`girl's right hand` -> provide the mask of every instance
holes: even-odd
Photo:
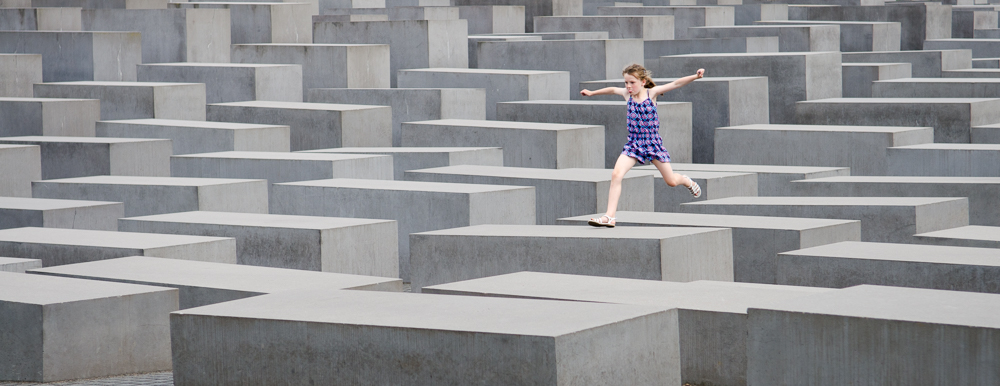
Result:
[[[583,90],[581,90],[580,93],[583,96],[588,96],[586,97],[592,96],[593,92],[589,90],[585,89]]]

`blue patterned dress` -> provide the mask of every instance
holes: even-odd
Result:
[[[656,106],[649,96],[647,88],[647,99],[640,103],[635,102],[630,95],[627,104],[627,116],[628,142],[624,145],[622,154],[635,159],[641,164],[645,164],[654,159],[664,162],[670,162],[670,155],[663,146],[662,139],[659,134],[659,120]]]

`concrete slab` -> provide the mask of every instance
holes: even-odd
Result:
[[[668,56],[698,53],[738,53],[779,52],[778,45],[779,39],[776,35],[768,37],[739,37],[665,40],[653,41],[644,41],[644,53],[646,63],[653,61],[658,61],[660,56]]]
[[[86,31],[136,31],[142,34],[142,63],[197,62],[209,62],[226,63],[230,62],[231,26],[230,11],[223,9],[89,9],[81,11],[81,28]]]
[[[969,225],[971,226],[959,227],[914,235],[914,242],[921,244],[952,246],[983,248],[1000,248],[1000,227]]]
[[[533,34],[513,34],[513,36],[507,35],[470,35],[468,39],[469,68],[479,68],[478,62],[479,52],[479,46],[480,42],[493,41],[539,41],[544,39],[540,36]],[[572,38],[572,36],[565,36],[568,38]],[[606,31],[599,31],[602,32],[606,34]]]
[[[119,202],[87,201],[13,197],[0,197],[0,229],[27,227],[44,227],[100,230],[117,231],[118,218],[124,217],[124,205]]]
[[[5,272],[20,273],[24,273],[27,269],[42,268],[42,262],[38,259],[24,259],[18,258],[0,257],[0,271]]]
[[[872,52],[857,52],[843,53],[843,63],[910,63],[912,67],[912,76],[922,78],[940,78],[945,71],[972,68],[971,62],[972,58],[971,51],[960,49],[952,50],[931,50]]]
[[[41,180],[41,156],[40,147],[32,145],[0,145],[0,197],[31,197],[31,181]]]
[[[861,241],[906,243],[911,241],[914,234],[968,225],[969,221],[968,199],[962,198],[897,197],[738,197],[681,204],[681,211],[689,213],[820,218],[831,219],[861,220]]]
[[[107,138],[93,137],[32,136],[0,137],[0,144],[36,145],[40,147],[41,161],[41,179],[67,178],[100,175],[143,176],[160,176],[165,177],[170,175],[170,156],[172,152],[172,146],[169,140],[158,139]]]
[[[972,51],[972,57],[977,58],[991,58],[1000,56],[1000,39],[986,39],[982,38],[978,39],[966,38],[954,38],[952,39],[929,39],[925,41],[924,47],[932,50],[955,49],[968,49]]]
[[[389,48],[388,44],[290,44],[273,43],[269,44],[241,44],[231,45],[233,63],[296,64],[302,66],[302,100],[307,101],[310,88],[389,88],[390,72]]]
[[[100,119],[108,120],[121,119],[152,118],[205,121],[205,84],[196,83],[119,82],[101,82],[79,81],[34,84],[35,97],[52,98],[80,98],[100,100]]]
[[[526,32],[533,32],[533,21],[535,16],[575,16],[584,15],[583,10],[585,6],[583,0],[505,0],[503,5],[524,6],[524,26]],[[485,5],[496,5],[494,1],[488,0],[455,0],[453,5],[460,6]]]
[[[42,198],[106,201],[123,202],[126,217],[199,210],[254,213],[267,213],[267,182],[262,180],[164,177],[119,176],[92,176],[84,177],[38,181],[32,183],[33,197]]]
[[[707,6],[701,7],[635,6],[614,6],[612,7],[597,7],[596,15],[640,15],[644,16],[659,15],[673,15],[672,23],[674,27],[673,36],[669,39],[691,39],[688,28],[706,26],[732,26],[735,22],[735,13],[732,7]]]
[[[469,34],[490,34],[525,33],[525,27],[522,22],[526,20],[525,15],[525,7],[514,5],[485,5],[471,6],[459,6],[459,18],[469,20]]]
[[[75,7],[32,7],[31,1],[27,0],[20,5],[13,1],[0,3],[3,7],[0,11],[0,29],[9,31],[13,30],[46,31],[81,31],[81,8]]]
[[[952,7],[952,38],[973,38],[982,36],[975,36],[975,31],[982,29],[998,29],[998,18],[997,11],[991,7],[985,7],[981,10],[975,8],[957,7]]]
[[[842,63],[843,83],[843,96],[851,98],[869,98],[873,96],[872,90],[873,82],[884,80],[888,80],[912,77],[912,63]]]
[[[947,78],[907,78],[881,81],[875,82],[872,86],[872,96],[878,98],[993,98],[1000,94],[1000,78],[961,78],[949,77]]]
[[[610,39],[670,40],[674,38],[674,15],[654,15],[606,15],[584,16],[541,16],[534,19],[534,32],[599,31],[608,31]]]
[[[141,38],[139,32],[85,32],[63,31],[0,31],[0,53],[41,54],[43,78],[44,82],[81,81],[136,81],[135,65],[142,63],[141,54]]]
[[[29,98],[33,96],[32,84],[42,82],[42,55],[38,54],[0,54],[0,97],[12,97]],[[4,19],[4,12],[9,9],[0,9],[0,20]]]
[[[169,1],[159,0],[30,0],[30,6],[35,7],[77,7],[85,9],[105,9],[109,8],[116,9],[166,9]]]
[[[284,125],[263,125],[221,122],[162,119],[134,119],[132,120],[114,120],[100,121],[96,123],[96,135],[100,137],[135,138],[161,138],[171,140],[174,155],[228,151],[261,151],[286,152],[290,150],[289,127]]]
[[[943,71],[941,76],[944,78],[964,78],[968,79],[973,78],[977,79],[986,78],[995,78],[1000,77],[1000,72],[992,68],[970,68],[972,69],[951,70]]]
[[[972,60],[972,68],[975,69],[983,68],[984,69],[995,69],[1000,68],[1000,58],[978,58]]]
[[[788,7],[787,16],[788,20],[868,21],[897,22],[901,23],[901,49],[906,50],[921,50],[925,48],[924,41],[930,39],[950,38],[952,17],[951,6],[947,4],[935,3],[907,2],[887,2],[882,6],[872,6],[868,4],[813,6],[796,6]]]
[[[137,65],[138,81],[146,82],[205,83],[207,103],[222,103],[254,100],[271,101],[302,102],[303,88],[302,66],[297,65],[226,63],[156,63]]]
[[[837,25],[743,25],[739,26],[719,26],[693,27],[689,28],[689,37],[694,38],[705,38],[779,36],[779,52],[819,52],[840,51],[841,47],[841,27]]]
[[[789,21],[761,21],[756,24],[760,25],[775,25],[779,26],[796,25],[838,25],[840,30],[839,42],[840,44],[839,51],[844,52],[900,51],[900,45],[901,27],[899,22],[849,21]]]
[[[400,70],[398,74],[398,86],[405,88],[436,88],[440,87],[457,88],[483,88],[485,93],[485,118],[493,120],[497,119],[497,103],[511,101],[540,100],[569,100],[574,92],[570,86],[570,73],[566,71],[546,71],[495,69],[464,69],[429,68],[423,69]]]
[[[97,99],[29,98],[0,98],[0,132],[4,136],[42,135],[94,137],[95,129],[95,121],[100,120],[101,108],[101,101]]]
[[[236,264],[235,240],[231,238],[136,233],[92,230],[52,228],[25,227],[0,230],[0,255],[24,258],[40,259],[45,267],[109,259],[128,256],[149,256],[174,259],[204,261]]]
[[[662,174],[652,165],[636,167],[629,171],[626,175],[650,175],[653,180],[654,212],[677,212],[680,204],[689,202],[705,200],[741,196],[757,196],[758,177],[752,173],[739,173],[704,171],[692,171],[680,173],[689,177],[701,187],[702,193],[700,197],[696,198],[692,196],[689,190],[682,186],[678,187],[670,187],[662,178]],[[582,170],[603,171],[609,175],[614,171],[610,169],[584,169]]]
[[[1000,171],[995,167],[1000,161],[1000,144],[925,144],[887,148],[889,174],[897,176],[914,175],[924,176],[981,177],[1000,177]]]
[[[709,172],[750,173],[756,174],[758,179],[757,188],[758,196],[791,196],[792,181],[807,179],[850,175],[850,169],[842,167],[816,167],[794,166],[750,165],[722,164],[702,164],[680,163],[671,162],[672,170],[685,174],[690,171]],[[634,169],[649,170],[655,170],[655,166],[639,166]]]
[[[316,5],[305,2],[200,2],[187,2],[169,3],[169,9],[217,9],[228,10],[230,15],[230,35],[232,44],[279,43],[312,43],[311,16],[316,13]]]
[[[488,147],[373,147],[368,148],[362,147],[348,147],[344,148],[335,148],[301,151],[305,153],[358,154],[387,155],[392,156],[393,164],[393,180],[403,180],[405,171],[456,165],[470,165],[503,166],[503,152],[502,148]]]
[[[1000,144],[1000,124],[990,125],[976,126],[971,129],[971,143],[988,144]]]

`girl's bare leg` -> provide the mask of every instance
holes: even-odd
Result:
[[[615,217],[618,202],[622,191],[621,184],[626,173],[636,164],[637,160],[625,155],[620,155],[615,165],[612,175],[612,180],[610,185],[608,203],[606,214],[609,218]]]
[[[678,185],[682,185],[689,188],[694,182],[687,176],[682,174],[674,173],[669,163],[661,162],[657,160],[652,160],[652,162],[660,172],[663,179],[669,187],[674,187]]]

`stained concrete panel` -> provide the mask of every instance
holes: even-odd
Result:
[[[230,59],[231,30],[230,11],[223,9],[88,9],[82,11],[82,29],[86,31],[136,31],[142,34],[142,63],[197,62],[215,62],[228,63]]]
[[[0,29],[8,31],[15,30],[42,31],[81,31],[81,7],[42,7],[32,6],[30,0],[26,0],[21,5],[14,1],[0,3]],[[42,69],[39,65],[38,70]]]
[[[84,32],[62,31],[0,31],[0,53],[18,53],[41,54],[43,78],[44,82],[81,81],[136,81],[135,65],[142,63],[141,54],[141,38],[139,32]]]
[[[5,136],[44,135],[67,136],[94,136],[95,130],[95,122],[101,118],[101,101],[97,99],[29,98],[0,98],[0,134]]]
[[[22,137],[0,137],[0,144],[39,145],[41,153],[41,179],[67,178],[100,175],[141,176],[158,176],[165,177],[170,175],[170,157],[172,153],[172,146],[169,140],[159,139],[142,139],[42,136],[26,136]]]
[[[888,80],[912,77],[912,63],[842,63],[843,83],[843,96],[851,98],[869,98],[873,96],[873,83],[877,81]]]
[[[41,180],[41,154],[40,147],[32,145],[0,145],[0,197],[31,197],[31,181]]]
[[[169,4],[170,9],[213,9],[228,10],[230,23],[230,34],[231,44],[276,43],[312,43],[311,15],[315,14],[315,5],[307,2],[284,3],[280,2],[178,2]]]
[[[111,231],[117,230],[117,224],[118,218],[124,217],[124,205],[119,202],[112,202],[11,197],[0,197],[0,229],[27,227],[41,227],[104,230]]]
[[[83,98],[100,100],[100,120],[147,118],[175,119],[205,121],[206,90],[204,84],[196,83],[119,82],[78,81],[34,84],[35,97],[52,98]]]
[[[38,54],[0,54],[0,97],[12,97],[29,98],[33,96],[32,84],[42,82],[42,55]],[[3,13],[0,13],[0,18],[2,18]],[[0,12],[5,11],[0,8]]]
[[[100,137],[135,138],[159,138],[171,140],[174,155],[228,151],[261,151],[284,152],[290,151],[290,128],[284,125],[263,125],[221,122],[162,119],[134,119],[132,120],[114,120],[100,121],[96,123],[96,135]]]

